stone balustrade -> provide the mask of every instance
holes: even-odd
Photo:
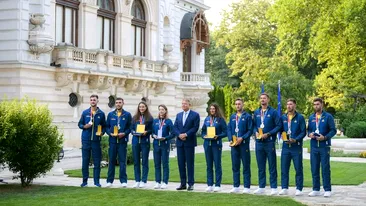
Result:
[[[197,73],[183,72],[181,73],[181,77],[180,79],[183,85],[190,85],[194,86],[199,85],[205,86],[207,85],[211,86],[210,81],[210,74],[208,73]]]
[[[174,84],[181,89],[185,95],[191,97],[192,101],[199,105],[206,103],[208,97],[200,98],[201,91],[208,92],[213,88],[210,82],[210,74],[202,73],[188,73],[186,72],[180,73],[180,80],[178,75],[173,74],[178,68],[178,64],[171,63],[166,61],[152,61],[143,57],[131,56],[123,56],[114,54],[109,51],[101,50],[83,49],[68,45],[57,45],[52,52],[52,57],[54,64],[58,66],[55,77],[58,87],[63,87],[73,83],[74,91],[77,93],[80,84],[88,84],[90,89],[94,89],[105,90],[111,88],[114,94],[116,87],[125,87],[126,91],[137,92],[141,92],[146,88],[155,90],[155,94],[160,94],[165,92],[167,84]]]
[[[168,73],[177,71],[179,65],[175,63],[170,63],[166,61],[151,61],[143,57],[133,56],[123,56],[114,54],[110,51],[101,50],[83,49],[68,45],[59,45],[55,47],[52,55],[53,61],[56,65],[60,65],[64,68],[68,68],[87,69],[93,71],[104,71],[142,76],[154,77],[155,76],[165,78],[167,77]],[[147,72],[146,76],[143,72]]]

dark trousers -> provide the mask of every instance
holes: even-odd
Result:
[[[82,141],[82,167],[83,183],[87,183],[89,176],[89,169],[90,155],[92,155],[94,167],[93,171],[94,183],[95,184],[100,184],[99,179],[100,181],[100,172],[101,152],[101,146],[100,141]]]
[[[209,186],[213,186],[213,175],[214,177],[213,168],[213,163],[215,166],[215,172],[216,176],[215,180],[215,186],[221,187],[222,173],[222,166],[221,162],[222,152],[222,148],[223,147],[219,146],[204,145],[204,148],[206,160],[207,169],[206,167],[207,179],[207,185]]]
[[[268,158],[268,160],[270,177],[270,187],[273,188],[277,188],[277,173],[276,156],[276,152],[275,143],[273,142],[256,142],[256,155],[258,168],[259,188],[265,188],[266,184],[266,163]]]
[[[150,144],[148,143],[142,143],[144,144],[139,143],[138,144],[132,145],[133,156],[134,164],[134,171],[135,181],[138,182],[142,181],[142,182],[146,183],[147,181],[148,174],[149,170],[149,163],[148,161],[150,149]],[[141,158],[142,160],[142,178],[141,175]]]
[[[159,183],[161,183],[161,169],[163,165],[163,182],[166,184],[168,184],[169,176],[169,155],[170,151],[169,144],[167,145],[154,145],[153,156],[154,156],[155,176],[155,181]]]
[[[183,186],[187,184],[187,172],[188,174],[188,184],[189,186],[193,186],[194,184],[194,163],[195,151],[195,147],[177,147],[177,155],[179,171],[181,181],[181,185],[183,185]]]
[[[234,147],[231,147],[231,158],[232,162],[233,180],[233,186],[235,187],[239,187],[240,185],[240,170],[241,162],[243,165],[243,179],[244,187],[246,188],[250,188],[251,182],[251,171],[250,167],[251,157],[249,146],[249,142],[247,143],[243,143],[238,146]]]
[[[127,183],[126,163],[127,161],[127,143],[109,143],[109,161],[108,172],[107,183],[113,183],[115,176],[115,165],[117,156],[118,154],[119,166],[119,179],[121,183]]]
[[[322,174],[323,186],[325,191],[331,191],[331,182],[330,161],[330,147],[321,148],[313,147],[311,149],[310,159],[313,183],[313,190],[315,191],[319,191],[320,189],[320,165],[321,163],[322,170]]]
[[[289,181],[289,172],[291,161],[292,159],[296,173],[295,177],[296,185],[296,189],[302,191],[303,187],[303,162],[302,147],[298,146],[294,146],[294,144],[293,143],[292,147],[285,146],[282,148],[281,159],[281,181],[282,189],[288,189]]]

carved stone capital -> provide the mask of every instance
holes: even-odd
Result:
[[[102,90],[110,88],[112,86],[114,77],[111,77],[99,75],[95,75],[90,77],[88,82],[90,90],[91,89],[98,89]]]
[[[197,106],[201,106],[205,104],[209,101],[209,97],[208,97],[206,93],[206,95],[200,94],[202,96],[185,96],[185,98],[189,99],[192,106],[197,107]]]
[[[130,79],[126,80],[126,91],[129,92],[136,92],[138,91],[140,86],[140,81],[142,80],[133,79]]]
[[[157,94],[161,94],[165,92],[166,90],[166,83],[160,82],[158,83],[156,83],[156,85],[154,89],[155,89],[155,93]]]
[[[66,86],[73,82],[74,78],[74,74],[73,73],[65,72],[56,72],[55,77],[56,82],[57,82],[56,86],[59,87],[61,87]]]

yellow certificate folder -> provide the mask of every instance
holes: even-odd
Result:
[[[98,125],[96,134],[97,136],[101,136],[102,130],[102,126],[100,125]]]
[[[263,135],[263,129],[262,128],[258,128],[258,132],[259,134],[257,138],[257,139],[261,139]]]
[[[117,136],[118,134],[118,126],[114,126],[114,129],[113,136]]]
[[[145,125],[143,124],[137,124],[136,133],[141,133],[141,134],[145,132]]]
[[[216,133],[215,127],[207,127],[207,138],[214,138],[215,137]]]
[[[287,133],[286,132],[282,132],[282,140],[286,142],[287,141],[288,141]]]
[[[237,138],[234,134],[232,137],[232,144],[231,142],[230,146],[234,146],[235,145],[237,141]]]

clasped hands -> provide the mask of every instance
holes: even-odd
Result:
[[[159,138],[157,135],[153,135],[153,138],[159,140],[159,141],[163,141],[167,139],[164,137]]]
[[[120,139],[124,137],[125,137],[125,133],[119,133],[116,135],[115,136],[112,132],[111,136],[118,137]]]
[[[187,134],[185,133],[183,133],[178,136],[180,140],[181,139],[183,141],[185,141],[187,137]]]
[[[325,136],[324,136],[320,134],[320,136],[315,136],[314,133],[310,133],[309,136],[311,139],[315,139],[319,141],[324,141],[325,140]]]
[[[259,139],[267,139],[270,135],[270,133],[266,133],[264,134],[260,137],[259,138],[259,134],[260,133],[256,132],[256,138]]]

